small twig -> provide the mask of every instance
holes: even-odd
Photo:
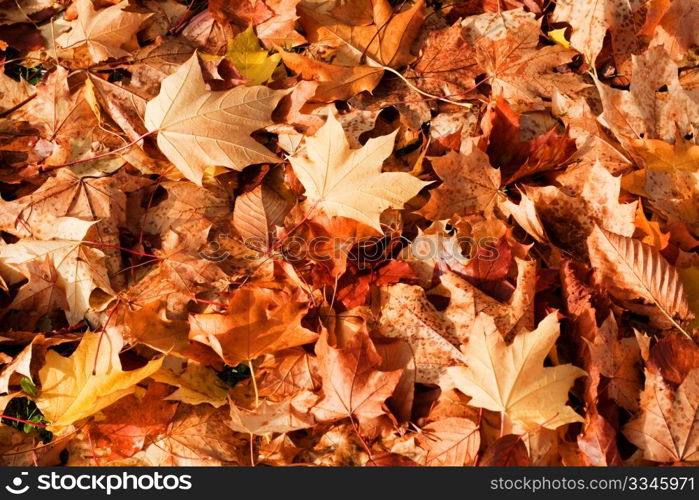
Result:
[[[426,92],[420,89],[414,85],[399,72],[387,66],[379,66],[384,70],[392,73],[397,76],[409,87],[414,91],[426,97],[444,102],[469,109],[470,109],[474,106],[470,103],[467,103],[454,101]]]
[[[45,166],[39,166],[39,172],[49,172],[61,168],[68,167],[79,164],[86,163],[108,157],[119,153],[137,144],[137,143],[145,138],[158,132],[156,129],[140,136],[131,142],[115,150],[100,154],[93,157],[81,159],[66,163],[57,165]]]
[[[228,305],[220,302],[205,300],[206,299],[201,299],[194,297],[193,300],[198,303],[201,303],[220,307],[224,308],[228,308]]]
[[[477,83],[464,91],[455,93],[447,94],[440,96],[432,98],[420,99],[406,99],[395,101],[388,101],[384,103],[385,105],[406,104],[426,102],[430,101],[447,99],[453,97],[465,96],[473,92],[478,89],[478,87],[486,83],[493,78],[491,76],[487,76]],[[451,104],[454,101],[448,100]]]
[[[483,412],[484,412],[483,408],[479,408],[477,427],[478,432],[480,433],[481,426],[482,424]],[[472,465],[474,467],[478,466],[481,456],[480,458],[480,453],[481,452],[477,451],[473,460]]]
[[[90,241],[82,241],[82,243],[98,247],[110,248],[115,249],[129,253],[138,256],[150,258],[155,259],[159,261],[163,260],[155,255],[136,251],[132,250],[116,245],[109,244],[100,242]]]
[[[118,301],[114,306],[110,312],[100,333],[96,350],[93,366],[92,374],[96,375],[97,364],[99,357],[99,353],[103,337],[106,333],[106,329],[109,323],[120,304]]]
[[[87,425],[86,429],[85,429],[89,444],[92,453],[92,457],[94,462],[97,467],[101,466],[101,465],[97,457],[97,456],[94,445],[89,428]]]
[[[337,291],[340,275],[338,272],[335,277],[335,281],[334,285],[333,292],[329,306],[330,310],[333,310],[334,304],[336,297]]]
[[[82,319],[79,322],[74,325],[69,326],[61,329],[55,330],[53,330],[47,333],[54,335],[58,335],[66,333],[70,333],[74,331],[78,330],[84,327],[85,325]]]

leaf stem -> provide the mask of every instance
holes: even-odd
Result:
[[[120,304],[121,303],[117,302],[109,313],[103,327],[100,332],[93,364],[93,368],[92,372],[93,376],[97,374],[97,366],[99,358],[99,353],[103,338],[106,333],[106,330],[108,325]]]
[[[193,300],[198,303],[201,303],[215,306],[220,307],[225,309],[229,307],[227,304],[220,302],[212,301],[198,298],[194,297]]]
[[[89,425],[85,429],[89,444],[92,454],[92,458],[95,464],[95,466],[100,467],[101,465],[98,459],[94,445],[94,443],[89,429]]]
[[[376,464],[371,450],[361,434],[360,435],[359,429],[352,415],[350,413],[349,418],[350,422],[355,433],[362,446],[366,452],[369,458],[369,460],[372,464]]]
[[[250,371],[252,383],[254,391],[255,399],[255,408],[256,410],[259,406],[259,394],[253,365],[252,360],[248,359],[247,361]]]
[[[251,463],[251,467],[255,467],[256,465],[254,455],[254,435],[251,433],[249,433],[249,450]]]
[[[49,427],[47,425],[34,422],[19,418],[15,417],[8,416],[3,414],[0,414],[0,419],[6,419],[17,422],[37,427],[41,428],[45,428]]]

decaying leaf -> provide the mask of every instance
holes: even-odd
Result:
[[[642,450],[646,459],[658,462],[696,462],[699,451],[699,444],[697,440],[697,409],[699,405],[699,369],[693,369],[675,391],[657,375],[646,373],[646,385],[641,397],[641,413],[624,428],[624,434]]]
[[[403,284],[397,284],[382,290],[380,302],[381,312],[379,331],[384,336],[404,339],[411,347],[416,365],[416,381],[423,383],[438,383],[448,367],[463,361],[463,354],[458,350],[459,334],[449,317],[439,312],[429,301],[420,287]]]
[[[92,0],[79,0],[75,3],[78,13],[78,19],[73,22],[71,31],[60,36],[56,41],[61,47],[71,49],[86,44],[94,62],[99,62],[110,57],[122,57],[130,53],[123,47],[132,42],[141,24],[153,14],[146,14],[124,11],[129,2],[124,1],[101,10],[95,10]]]
[[[499,190],[500,184],[500,172],[490,166],[487,155],[482,151],[475,149],[466,155],[450,151],[446,156],[430,159],[435,170],[443,181],[442,185],[430,191],[430,200],[421,210],[425,217],[432,220],[438,220],[448,218],[455,214],[462,214],[480,212],[491,213],[501,194]]]

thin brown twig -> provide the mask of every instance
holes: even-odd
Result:
[[[115,150],[100,154],[93,157],[76,160],[58,165],[44,166],[43,165],[39,167],[39,172],[49,172],[58,169],[68,167],[101,159],[115,155],[135,145],[140,141],[158,132],[156,129],[143,134],[131,142]]]

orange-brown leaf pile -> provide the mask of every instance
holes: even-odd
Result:
[[[695,0],[578,1],[574,0],[406,0],[0,0],[0,463],[8,465],[509,465],[699,465],[699,350],[695,338],[699,309],[699,8]]]

